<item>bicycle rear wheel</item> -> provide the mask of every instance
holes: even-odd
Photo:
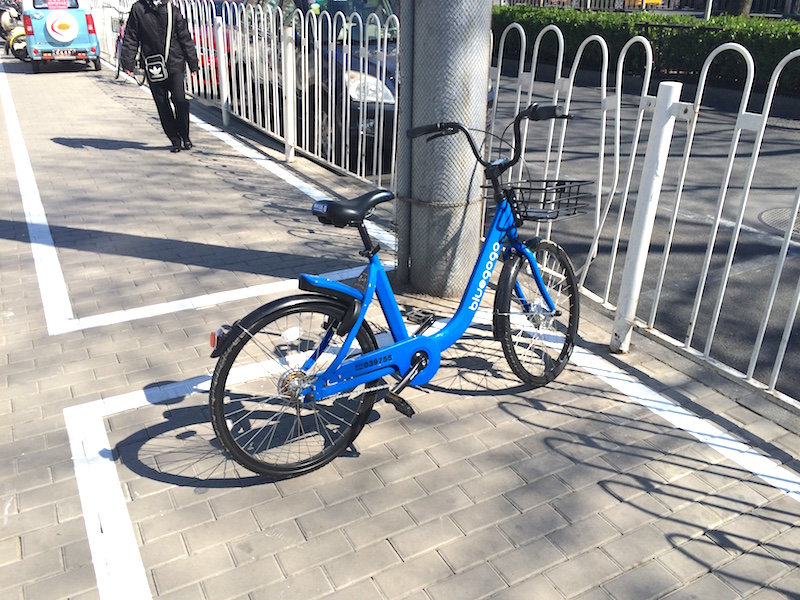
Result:
[[[495,309],[496,330],[508,363],[514,373],[524,382],[537,385],[545,385],[557,377],[567,364],[576,340],[579,320],[579,300],[577,282],[572,264],[564,250],[552,241],[540,240],[531,248],[541,272],[545,288],[556,307],[555,313],[549,310],[536,282],[530,265],[523,255],[516,253],[505,262],[499,281]]]
[[[335,333],[347,307],[333,299],[298,296],[264,308],[263,313],[244,320],[251,326],[234,325],[239,330],[229,333],[235,338],[219,359],[212,380],[209,399],[212,424],[221,444],[234,460],[252,471],[276,478],[297,476],[319,468],[344,452],[363,427],[375,402],[377,381],[353,390],[350,394],[327,398],[319,402],[306,402],[298,393],[332,362],[345,339]],[[367,324],[363,324],[353,345],[351,356],[375,350],[378,344]]]

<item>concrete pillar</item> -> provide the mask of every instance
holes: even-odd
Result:
[[[491,3],[484,0],[457,0],[445,3],[426,0],[405,0],[400,4],[401,44],[398,168],[398,232],[399,276],[418,292],[441,297],[460,296],[467,283],[479,251],[480,241],[482,172],[475,168],[475,159],[463,135],[440,138],[427,144],[424,137],[409,143],[404,133],[411,127],[443,121],[457,121],[480,131],[486,128],[487,94],[490,54]]]

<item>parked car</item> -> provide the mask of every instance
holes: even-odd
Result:
[[[101,68],[98,40],[89,4],[83,5],[81,0],[22,0],[23,18],[28,50],[33,72],[39,72],[43,63],[51,61],[85,61],[97,70]]]

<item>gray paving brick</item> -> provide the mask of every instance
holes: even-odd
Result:
[[[464,535],[449,518],[443,517],[418,526],[411,530],[392,536],[389,540],[396,551],[404,560],[435,549],[454,540],[460,539]]]
[[[166,535],[185,530],[190,528],[213,520],[213,515],[209,506],[206,502],[180,509],[165,515],[154,516],[139,524],[143,537],[145,541],[153,540]]]
[[[458,487],[451,487],[413,501],[405,505],[406,509],[412,517],[418,523],[423,523],[434,520],[458,510],[472,505],[473,503],[465,493]]]
[[[374,579],[384,594],[391,600],[402,598],[407,598],[410,593],[423,589],[452,576],[452,571],[439,554],[434,552],[425,554],[393,566],[376,575]],[[428,600],[427,594],[421,593],[410,597],[414,600]]]
[[[509,468],[505,468],[491,472],[477,479],[463,483],[462,487],[468,496],[475,502],[480,502],[497,495],[509,492],[522,486],[524,482],[514,471]]]
[[[532,540],[545,535],[569,524],[564,518],[549,505],[544,505],[532,509],[499,525],[500,529],[517,545],[522,545]]]
[[[429,595],[435,600],[469,600],[485,598],[493,593],[504,589],[506,585],[493,569],[488,565],[484,564],[458,574],[442,582],[433,585],[427,590]]]
[[[593,515],[585,520],[574,523],[548,534],[548,539],[552,542],[568,557],[587,551],[616,538],[620,538],[620,533],[604,519],[598,515]]]
[[[546,454],[540,454],[529,459],[516,463],[511,467],[527,482],[532,482],[570,467],[574,464],[569,458],[554,452]]]
[[[639,495],[623,503],[622,502],[601,513],[603,517],[622,533],[626,533],[641,526],[652,522],[664,516],[670,511],[650,495]]]
[[[326,564],[325,569],[335,588],[339,589],[375,575],[400,562],[400,558],[390,544],[384,541],[339,558]]]
[[[714,575],[743,596],[750,594],[787,572],[793,564],[778,559],[761,548],[741,556],[719,568]]]
[[[306,541],[301,531],[294,521],[286,521],[266,528],[234,541],[230,545],[230,551],[237,563],[242,563],[270,556],[285,549],[293,547]]]
[[[445,546],[439,550],[439,554],[443,557],[454,572],[459,572],[491,559],[497,555],[511,550],[513,547],[506,537],[495,528],[489,528],[467,536]]]
[[[180,569],[176,563],[171,563],[154,568],[152,572],[159,593],[173,591],[177,589],[215,576],[232,568],[234,564],[225,546],[218,546],[199,553],[191,555],[187,558],[180,561]]]
[[[322,565],[326,562],[351,553],[353,548],[341,530],[336,530],[278,553],[278,559],[284,572],[295,574],[312,567]]]
[[[708,598],[713,598],[716,600],[735,600],[742,597],[726,585],[713,575],[707,575],[668,595],[664,600],[698,600]]]
[[[336,480],[322,485],[316,488],[316,492],[327,506],[355,498],[360,495],[367,492],[384,487],[382,483],[372,471],[364,471],[355,474],[345,479]]]
[[[450,516],[463,531],[468,533],[482,529],[495,523],[498,523],[519,515],[520,511],[515,508],[507,499],[501,496],[497,496],[474,505],[452,513]]]
[[[661,530],[673,543],[678,544],[697,537],[716,527],[722,521],[719,517],[699,504],[693,504],[674,512],[666,517],[655,522],[654,526]]]
[[[471,437],[466,437],[436,446],[427,450],[427,454],[440,466],[445,466],[464,459],[481,454],[486,451],[485,447],[477,438]]]
[[[366,493],[359,499],[369,512],[373,516],[423,497],[427,494],[414,479],[405,479],[375,491]]]
[[[406,479],[424,474],[437,468],[436,464],[426,453],[416,453],[376,467],[375,470],[382,481],[387,485]]]
[[[143,564],[147,570],[188,556],[188,552],[181,534],[174,534],[172,535],[163,537],[145,544],[139,547],[139,551]]]
[[[253,507],[253,511],[262,528],[320,509],[323,505],[317,495],[311,491],[307,491],[286,497],[281,497]],[[222,501],[216,502],[212,501],[216,508]]]
[[[398,507],[379,514],[370,518],[345,526],[344,531],[354,548],[359,549],[400,533],[416,527],[416,523],[402,507]]]
[[[358,500],[352,499],[337,504],[325,507],[315,512],[298,518],[297,522],[307,538],[311,538],[344,526],[361,519],[368,515]]]
[[[591,588],[596,587],[620,573],[620,569],[603,553],[599,550],[595,550],[574,558],[568,562],[554,567],[546,571],[546,575],[561,593],[569,597]],[[580,573],[582,577],[576,577],[576,573]]]
[[[654,560],[627,571],[616,578],[604,584],[605,589],[617,600],[645,600],[661,598],[667,593],[675,589],[680,585],[680,581]]]
[[[250,511],[241,511],[228,516],[193,527],[184,531],[183,534],[190,552],[195,553],[215,545],[231,542],[259,530],[258,524]]]
[[[423,487],[427,493],[431,494],[449,487],[461,484],[465,486],[479,478],[479,473],[467,460],[461,460],[447,465],[436,470],[421,475],[416,478],[417,483]]]
[[[86,538],[86,527],[82,518],[78,518],[62,522],[60,522],[44,529],[38,529],[29,533],[26,533],[21,536],[21,542],[23,553],[27,558],[34,554],[47,551],[53,548],[62,547],[72,543]]]
[[[493,600],[529,600],[535,598],[538,600],[561,600],[563,597],[544,576],[538,576],[501,591],[491,596]]]
[[[345,588],[326,597],[327,600],[350,600],[356,598],[360,600],[383,600],[385,598],[378,588],[373,580],[366,580]]]
[[[11,562],[0,568],[0,589],[4,594],[6,590],[20,589],[27,583],[62,573],[64,567],[60,548],[54,548],[49,551],[38,553],[30,557],[25,557],[18,561]]]
[[[730,552],[735,553],[747,552],[759,544],[769,540],[778,534],[778,529],[774,527],[767,521],[751,514],[745,514],[717,526],[707,532],[707,536]]]
[[[203,581],[202,586],[208,600],[225,600],[229,598],[242,598],[249,592],[277,582],[283,581],[284,577],[274,558],[269,557],[263,559],[251,561],[243,564],[237,565],[235,570],[230,570]]]
[[[513,464],[528,458],[528,455],[518,446],[514,443],[509,443],[493,447],[488,451],[472,457],[469,459],[471,464],[481,473],[489,473],[493,471]]]
[[[514,585],[536,574],[544,571],[558,564],[566,561],[566,557],[546,538],[541,538],[490,560],[493,566],[510,585]]]
[[[314,569],[300,575],[291,577],[273,584],[267,585],[251,592],[250,597],[254,600],[273,600],[277,598],[284,600],[312,600],[323,597],[331,593],[333,589],[328,579],[321,569]]]
[[[89,591],[96,587],[95,573],[92,565],[88,564],[71,569],[57,575],[33,581],[24,586],[24,593],[27,598],[34,598],[44,600],[56,600],[74,597],[81,593]]]
[[[552,501],[550,505],[555,508],[571,522],[575,522],[593,514],[601,512],[615,505],[619,501],[616,497],[606,491],[602,485],[595,484],[583,488],[580,490],[560,497]]]

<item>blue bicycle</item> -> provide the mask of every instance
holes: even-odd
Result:
[[[275,478],[293,477],[319,468],[343,453],[359,434],[379,396],[410,418],[415,410],[399,395],[405,387],[430,382],[440,365],[441,353],[461,338],[475,317],[498,261],[504,262],[496,290],[493,315],[493,331],[513,372],[527,384],[543,385],[553,380],[566,366],[576,340],[579,317],[579,294],[573,267],[562,247],[537,237],[523,241],[517,232],[524,219],[549,220],[577,212],[576,196],[556,186],[534,186],[529,182],[502,185],[500,177],[519,160],[522,150],[520,124],[523,119],[538,120],[563,117],[561,107],[531,105],[514,119],[514,157],[485,161],[468,130],[459,123],[441,123],[411,129],[408,137],[430,136],[428,140],[464,132],[491,185],[496,208],[477,262],[457,311],[445,326],[431,335],[424,335],[436,319],[430,314],[410,334],[374,245],[363,223],[376,205],[394,198],[390,191],[378,190],[347,201],[316,201],[311,212],[324,224],[359,229],[368,265],[353,286],[311,275],[301,275],[298,286],[308,294],[293,295],[267,304],[212,335],[213,357],[218,357],[210,388],[210,416],[218,440],[231,457],[249,470]],[[365,316],[376,295],[394,341],[381,348]]]

